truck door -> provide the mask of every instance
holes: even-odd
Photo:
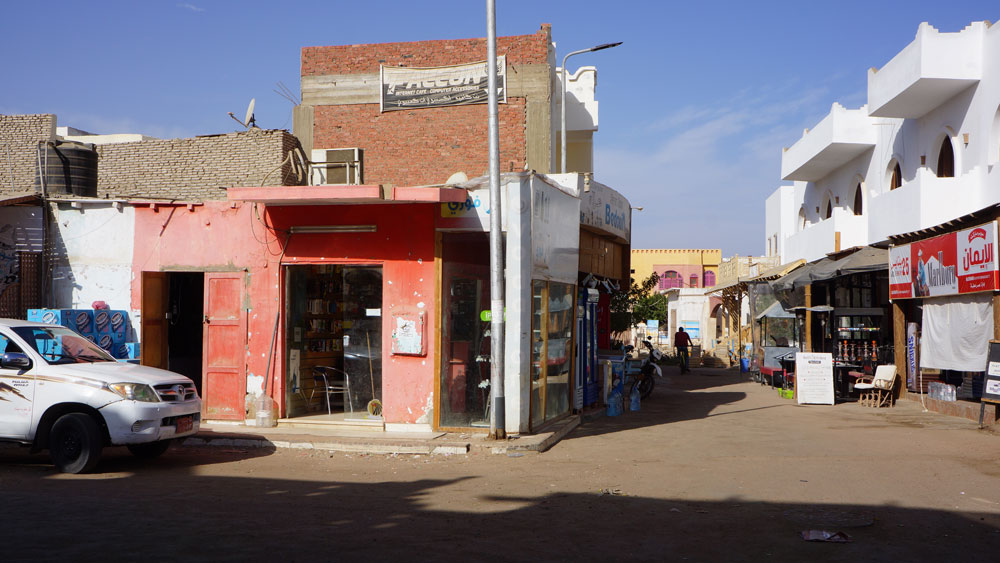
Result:
[[[34,376],[16,369],[7,369],[0,366],[0,436],[7,438],[26,439],[31,423],[35,381]],[[22,352],[21,348],[5,335],[0,334],[0,353],[13,352]]]

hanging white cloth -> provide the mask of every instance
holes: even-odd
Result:
[[[986,292],[972,294],[925,299],[923,303],[920,367],[924,368],[966,371],[984,371],[987,360],[988,344],[994,335],[992,293]]]

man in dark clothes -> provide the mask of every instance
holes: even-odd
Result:
[[[678,354],[680,361],[681,374],[689,372],[689,347],[691,344],[691,340],[689,336],[685,331],[683,327],[680,327],[674,337],[674,346]]]

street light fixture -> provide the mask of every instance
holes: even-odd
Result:
[[[562,64],[561,113],[561,165],[560,172],[566,173],[566,156],[567,152],[566,147],[566,104],[567,72],[566,65],[568,57],[583,53],[602,50],[618,46],[623,42],[617,42],[598,45],[593,47],[572,52],[564,56]]]

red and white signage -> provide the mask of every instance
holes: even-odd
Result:
[[[931,238],[905,245],[890,248],[889,265],[890,299],[896,299],[953,295],[998,290],[997,234],[996,222],[992,222],[972,228]]]

